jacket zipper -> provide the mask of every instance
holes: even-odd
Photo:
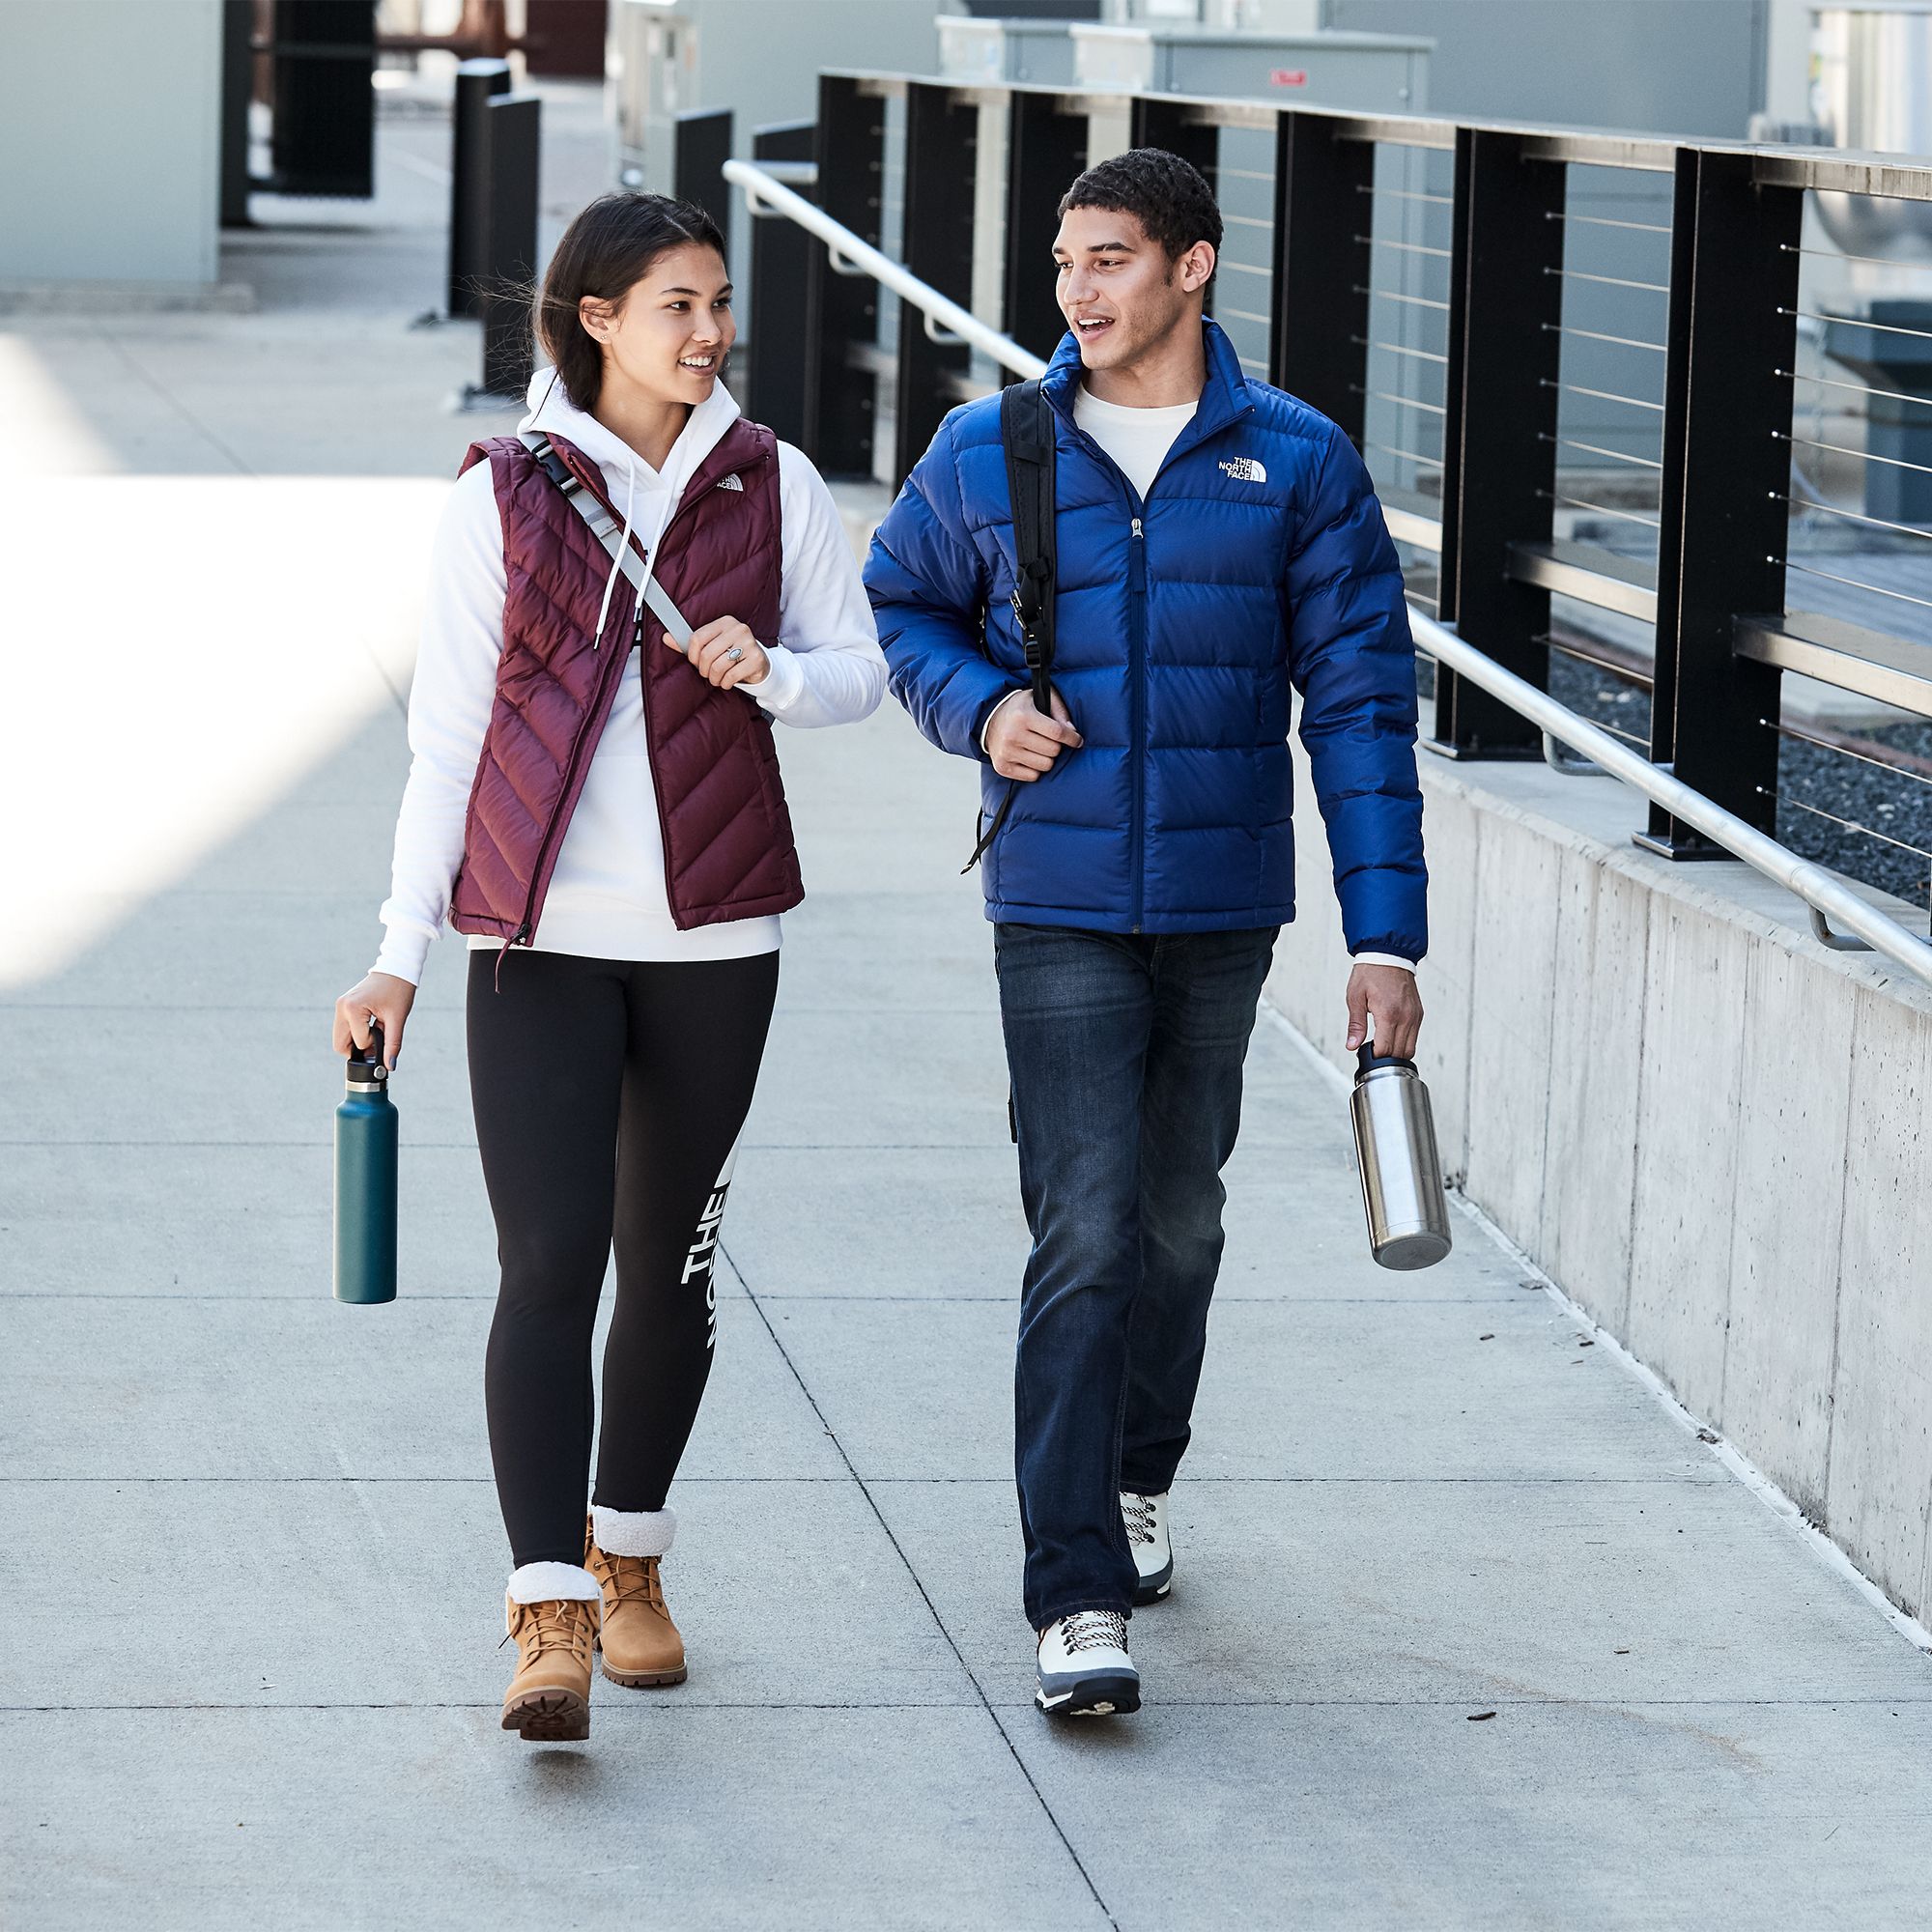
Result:
[[[1144,918],[1145,784],[1145,669],[1148,590],[1144,522],[1149,505],[1099,444],[1078,426],[1069,410],[1062,417],[1076,439],[1102,467],[1116,474],[1130,512],[1129,586],[1130,608],[1129,653],[1132,774],[1132,816],[1130,841],[1133,881],[1131,932],[1140,933]],[[1200,431],[1200,412],[1167,452],[1149,487],[1149,497],[1168,465],[1252,412],[1251,403],[1207,432]]]
[[[648,758],[660,829],[660,842],[663,850],[667,902],[675,928],[681,931],[690,929],[679,914],[671,868],[671,847],[660,759],[654,753]],[[659,535],[657,554],[661,557],[667,554],[671,533],[700,500],[722,485],[724,477],[721,474],[705,491],[693,495],[687,489]],[[644,716],[647,748],[652,747],[652,713],[651,681],[640,657],[645,633],[640,606],[633,641],[639,651],[640,701]],[[737,475],[753,467],[750,462],[723,474]]]
[[[499,980],[502,954],[514,946],[530,944],[539,895],[547,883],[547,867],[554,847],[560,841],[565,824],[562,801],[570,796],[592,722],[597,722],[599,735],[608,711],[608,700],[631,652],[615,650],[603,668],[592,699],[566,761],[558,807],[539,845],[524,914],[516,930],[499,952],[497,972]],[[706,491],[681,499],[660,536],[657,552],[662,554],[670,532]],[[650,760],[662,834],[666,816],[657,758]],[[645,715],[647,745],[649,730],[649,681],[639,665],[640,699]],[[644,638],[643,608],[640,604],[634,624],[631,648],[640,648]],[[666,837],[667,895],[676,924],[676,911],[670,895],[668,840]],[[719,488],[726,474],[738,474],[753,466],[749,462],[720,475],[709,488]],[[643,557],[648,569],[655,569],[648,554]]]
[[[554,849],[560,841],[566,820],[562,803],[573,791],[585,744],[590,740],[593,722],[601,729],[614,688],[611,667],[615,666],[619,676],[628,652],[616,652],[602,666],[590,707],[586,709],[565,764],[558,805],[537,851],[524,915],[516,931],[503,950],[530,942],[539,893],[548,884],[547,869]]]
[[[1133,888],[1131,930],[1139,934],[1144,917],[1145,776],[1145,666],[1147,620],[1147,583],[1143,518],[1134,515],[1130,523],[1129,580],[1130,611],[1129,643],[1130,694],[1133,740],[1131,842]]]

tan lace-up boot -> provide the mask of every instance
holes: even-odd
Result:
[[[601,1646],[603,1674],[612,1682],[629,1687],[667,1687],[686,1682],[687,1670],[683,1641],[664,1601],[660,1570],[661,1554],[630,1555],[609,1551],[598,1545],[594,1515],[587,1523],[584,1565],[602,1586]]]
[[[580,1741],[588,1737],[592,1654],[597,1633],[598,1605],[593,1600],[553,1599],[526,1604],[507,1603],[508,1635],[518,1643],[519,1664],[504,1700],[501,1721],[503,1729],[519,1731],[525,1740],[535,1742]]]

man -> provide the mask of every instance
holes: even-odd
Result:
[[[1043,381],[1056,433],[1058,589],[1051,716],[1036,709],[1011,603],[1016,562],[997,397],[952,411],[880,528],[865,573],[895,693],[928,739],[983,764],[984,826],[1012,801],[983,855],[1026,1210],[1034,1243],[1022,1293],[1016,1376],[1016,1464],[1041,1709],[1068,1716],[1137,1710],[1141,1687],[1125,1640],[1131,1607],[1165,1596],[1173,1575],[1167,1497],[1186,1444],[1222,1239],[1220,1172],[1236,1144],[1243,1060],[1279,925],[1293,916],[1289,687],[1294,686],[1353,966],[1346,991],[1350,1047],[1371,1030],[1383,1051],[1410,1055],[1422,1015],[1411,970],[1427,945],[1413,657],[1397,561],[1364,465],[1336,426],[1291,395],[1245,378],[1226,335],[1203,314],[1223,225],[1205,179],[1175,155],[1139,149],[1089,169],[1064,197],[1053,259],[1068,330]]]

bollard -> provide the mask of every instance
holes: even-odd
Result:
[[[723,165],[733,153],[733,115],[729,109],[685,111],[676,116],[673,138],[672,191],[677,198],[696,203],[710,213],[726,239],[728,260],[731,234],[732,192],[723,174]]]
[[[466,59],[457,66],[452,126],[451,188],[446,310],[449,317],[475,317],[481,314],[481,286],[487,271],[489,187],[485,156],[488,128],[484,118],[494,98],[507,94],[512,83],[509,62],[498,59]]]
[[[536,279],[540,103],[534,96],[491,99],[482,117],[478,150],[486,220],[481,272],[477,275],[478,316],[482,323],[482,381],[464,387],[460,407],[497,407],[524,401],[534,364],[530,291]]]
[[[788,292],[757,311],[766,326],[752,328],[739,353],[742,371],[756,416],[784,440],[802,444],[806,435],[807,388],[813,369],[809,335],[797,327],[797,293],[809,286],[812,256],[823,251],[804,230],[782,216],[763,216],[752,223],[750,270],[753,302],[759,289]],[[758,164],[810,164],[815,151],[816,124],[801,120],[753,130],[753,158]],[[814,197],[813,185],[804,180],[787,183],[810,199]]]

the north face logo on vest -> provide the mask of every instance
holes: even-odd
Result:
[[[1264,466],[1260,460],[1248,457],[1238,457],[1220,461],[1217,467],[1234,480],[1254,483],[1266,483],[1267,473]]]

